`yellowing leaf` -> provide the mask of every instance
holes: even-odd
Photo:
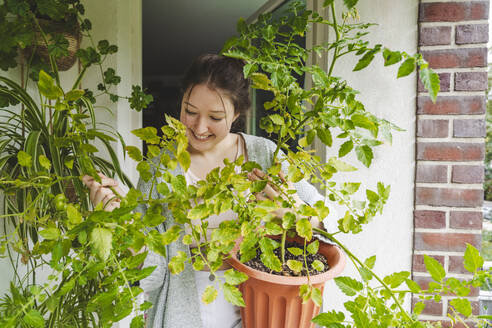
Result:
[[[101,228],[96,227],[92,231],[90,235],[90,241],[92,245],[92,248],[94,252],[102,261],[106,261],[109,257],[112,247],[112,235],[111,231],[105,228]]]
[[[202,297],[201,299],[203,303],[208,304],[209,304],[215,300],[218,294],[218,292],[215,288],[214,286],[207,286],[205,290],[202,295]]]

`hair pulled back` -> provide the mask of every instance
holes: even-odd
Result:
[[[235,113],[244,114],[250,108],[251,104],[249,90],[250,80],[244,78],[243,70],[244,62],[238,59],[231,58],[220,55],[212,54],[203,54],[196,58],[186,72],[182,81],[183,95],[187,91],[192,89],[195,85],[204,84],[213,89],[218,89],[226,93],[232,100],[234,107]]]

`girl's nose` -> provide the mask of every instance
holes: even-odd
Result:
[[[207,132],[208,130],[207,122],[205,117],[201,117],[197,118],[195,126],[195,133],[198,134],[203,134]]]

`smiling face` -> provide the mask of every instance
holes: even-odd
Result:
[[[220,90],[212,89],[205,84],[200,84],[192,87],[185,92],[181,105],[180,121],[187,127],[187,134],[192,152],[194,150],[199,152],[214,151],[223,144],[227,144],[224,141],[230,138],[230,131],[232,123],[240,115],[235,113],[234,106],[230,98],[225,93]]]

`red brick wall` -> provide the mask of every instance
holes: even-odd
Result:
[[[430,255],[443,264],[450,277],[464,278],[467,273],[463,268],[462,256],[467,242],[480,248],[481,238],[483,192],[482,185],[484,177],[483,168],[484,148],[487,77],[487,54],[489,1],[451,0],[434,1],[420,0],[419,15],[419,50],[432,68],[438,72],[441,80],[441,91],[435,104],[430,101],[422,84],[418,84],[416,152],[416,179],[415,192],[413,278],[424,287],[431,279],[425,272],[423,254]],[[444,325],[449,325],[447,318],[449,297],[444,297],[439,304],[429,304],[420,317],[424,320],[442,321]],[[475,306],[473,311],[478,312],[477,289],[469,296]],[[415,296],[412,305],[417,301]]]

